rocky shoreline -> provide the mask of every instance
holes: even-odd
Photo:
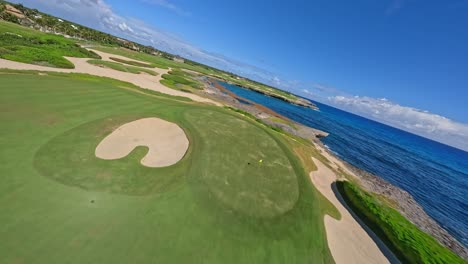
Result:
[[[298,97],[294,100],[274,93],[270,93],[259,89],[255,89],[251,87],[244,85],[236,83],[233,83],[229,81],[217,78],[218,77],[210,77],[210,78],[225,82],[256,92],[262,94],[266,96],[273,97],[284,101],[298,106],[309,108],[315,110],[319,110],[319,109],[316,105],[309,101],[303,98]]]
[[[434,237],[438,242],[451,250],[466,260],[468,259],[468,249],[451,235],[430,216],[425,211],[408,192],[386,181],[380,177],[358,168],[340,159],[327,150],[329,155],[333,155],[338,160],[343,163],[346,168],[353,173],[360,183],[361,187],[367,191],[371,192],[383,197],[391,202],[393,207],[411,222],[423,231]],[[322,142],[317,143],[326,149]]]
[[[423,231],[433,236],[437,241],[457,254],[467,261],[468,257],[468,252],[467,248],[452,236],[431,217],[425,211],[414,199],[409,193],[377,176],[356,167],[340,159],[328,151],[328,153],[338,160],[357,178],[361,185],[365,190],[376,194],[383,197],[391,202],[393,207],[397,210],[410,221]],[[264,123],[282,130],[288,133],[311,141],[319,145],[326,151],[326,146],[318,139],[328,136],[328,133],[302,125],[283,116],[264,106],[238,96],[217,83],[216,79],[204,77],[199,78],[205,85],[204,92],[206,96],[230,106],[249,113],[259,119]],[[280,122],[271,117],[273,116],[286,122]]]
[[[258,104],[250,100],[243,98],[228,90],[219,84],[216,79],[202,76],[197,79],[201,81],[205,84],[204,96],[218,101],[229,106],[249,113],[266,124],[280,129],[286,132],[299,137],[311,140],[315,140],[319,138],[328,136],[328,133],[320,130],[308,127],[291,120],[260,104]],[[283,122],[278,122],[278,119],[285,121]]]

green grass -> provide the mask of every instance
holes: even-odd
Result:
[[[281,133],[290,137],[294,138],[296,137],[288,133],[279,127],[273,126],[264,122],[263,121],[263,120],[258,118],[252,114],[243,110],[226,106],[223,108],[242,114],[242,115],[251,119],[254,120],[260,124],[273,130],[277,132]]]
[[[188,73],[178,69],[173,69],[167,74],[163,74],[162,77],[163,78],[160,82],[164,85],[170,88],[191,92],[191,89],[201,89],[202,85],[201,83],[193,79],[191,74]]]
[[[72,41],[61,36],[50,34],[46,34],[8,22],[0,21],[0,58],[21,62],[48,66],[62,68],[74,68],[74,65],[69,61],[62,56],[86,58],[99,58],[99,56],[79,46]]]
[[[464,260],[440,244],[432,237],[419,229],[394,209],[389,207],[368,193],[362,190],[354,184],[347,182],[337,182],[338,189],[343,196],[346,202],[361,219],[373,230],[396,255],[403,263],[466,263]]]
[[[293,128],[297,128],[296,127],[292,122],[285,120],[284,119],[273,116],[268,118],[270,121],[279,123],[287,125]]]
[[[147,94],[127,83],[81,74],[58,74],[38,75],[33,72],[3,71],[0,75],[0,145],[0,211],[0,263],[333,263],[325,238],[323,213],[333,208],[313,187],[301,161],[293,151],[290,140],[250,119],[219,107],[177,100],[169,96]],[[175,165],[164,168],[149,168],[141,166],[139,161],[148,149],[140,147],[125,158],[118,160],[102,160],[95,157],[94,150],[98,142],[115,128],[127,122],[145,117],[158,117],[176,123],[184,129],[190,141],[190,147],[185,157]]]
[[[154,68],[151,64],[148,64],[135,61],[122,59],[120,58],[110,57],[111,60],[122,63],[130,65],[139,67]]]
[[[175,68],[179,68],[185,64],[183,63],[179,63],[159,56],[149,55],[151,54],[142,53],[126,49],[116,47],[106,46],[95,46],[94,49],[112,54],[118,55],[144,62],[151,64],[152,66],[164,69]]]
[[[131,83],[110,78],[104,77],[100,77],[88,74],[76,73],[65,73],[44,71],[26,70],[0,69],[0,73],[9,74],[34,75],[42,74],[50,76],[63,77],[73,78],[75,80],[79,80],[95,82],[105,82],[121,88],[133,91],[153,97],[170,99],[184,102],[189,103],[194,101],[189,98],[181,96],[175,96],[139,87]]]
[[[155,76],[159,74],[154,71],[148,69],[132,66],[122,64],[114,62],[99,60],[88,60],[87,62],[91,64],[108,68],[124,72],[135,73],[133,74],[146,73]]]
[[[105,46],[96,46],[95,49],[109,53],[123,56],[152,64],[156,67],[165,68],[175,68],[191,70],[203,74],[212,76],[223,79],[232,83],[268,94],[273,95],[290,100],[297,100],[298,97],[288,92],[278,89],[256,82],[245,79],[238,79],[233,75],[216,69],[204,67],[200,65],[194,65],[186,63],[180,63],[161,57],[115,47]],[[171,82],[166,82],[165,85],[171,85]]]

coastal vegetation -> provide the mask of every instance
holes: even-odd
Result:
[[[74,65],[63,56],[86,58],[100,58],[98,55],[79,46],[73,41],[60,36],[38,32],[34,30],[22,27],[6,21],[0,21],[0,58],[22,62],[61,68],[74,68]]]
[[[110,57],[111,60],[122,63],[134,66],[140,67],[155,68],[150,64],[142,63],[137,61],[121,59],[121,58]]]
[[[438,243],[434,238],[417,228],[414,224],[410,222],[397,211],[390,207],[373,195],[363,190],[355,184],[348,181],[338,181],[337,188],[346,202],[365,224],[373,230],[403,263],[466,263],[463,259]]]
[[[105,45],[112,45],[141,51],[149,54],[158,52],[157,53],[170,58],[170,54],[158,50],[152,47],[143,45],[114,36],[97,30],[73,23],[64,19],[60,18],[41,12],[36,9],[31,9],[19,4],[11,3],[6,1],[0,0],[0,19],[36,29],[46,33],[50,33],[56,35],[60,35],[79,41],[95,42]],[[16,9],[14,11],[9,11],[7,7]]]
[[[45,14],[34,9],[30,9],[25,7],[20,4],[14,4],[4,1],[0,1],[0,17],[9,17],[9,21],[27,26],[33,27],[42,31],[58,34],[75,40],[83,43],[88,42],[95,43],[98,47],[94,48],[109,53],[116,54],[151,63],[151,67],[156,67],[165,69],[172,68],[181,68],[195,71],[231,83],[302,106],[316,108],[312,103],[286,91],[281,90],[271,86],[221,70],[187,59],[182,62],[177,62],[173,60],[175,56],[150,46],[143,45],[127,40],[116,37],[96,30]],[[6,4],[15,7],[21,14],[13,15],[5,10]],[[138,66],[142,67],[142,65],[133,65]]]
[[[87,61],[88,63],[102,67],[105,67],[124,72],[135,73],[135,74],[144,73],[149,74],[155,76],[159,74],[151,70],[139,67],[131,66],[126,65],[119,63],[108,61],[99,60],[95,59],[96,60],[89,60]]]
[[[240,109],[235,108],[226,106],[225,108],[238,113],[253,120],[254,120],[259,123],[266,127],[267,127],[275,131],[294,138],[294,136],[289,134],[285,131],[279,127],[270,125],[264,122],[263,121],[252,114],[246,111],[244,111]]]
[[[198,81],[194,80],[192,75],[182,70],[178,69],[172,69],[172,70],[167,73],[168,74],[163,74],[162,77],[163,78],[160,82],[166,86],[174,89],[189,92],[191,92],[191,89],[195,89],[199,90],[202,89],[202,84]]]

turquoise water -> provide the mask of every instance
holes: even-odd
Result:
[[[240,96],[268,107],[285,116],[302,124],[328,132],[331,135],[321,140],[327,147],[341,158],[351,164],[381,177],[391,183],[409,192],[425,210],[431,216],[442,226],[466,246],[468,242],[468,206],[467,202],[468,178],[468,152],[463,151],[353,114],[322,104],[314,102],[321,109],[318,111],[293,105],[286,102],[226,83],[220,84]]]

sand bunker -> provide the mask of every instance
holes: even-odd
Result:
[[[218,106],[222,106],[222,104],[207,98],[202,97],[195,94],[180,91],[169,88],[160,83],[163,74],[168,73],[169,69],[150,68],[154,71],[158,73],[158,76],[154,76],[146,74],[137,74],[126,72],[117,71],[109,68],[105,68],[94,65],[88,63],[89,58],[84,58],[64,57],[75,65],[74,69],[55,68],[18,62],[2,59],[0,57],[0,68],[23,70],[27,70],[48,71],[70,73],[84,73],[98,76],[111,78],[132,83],[142,88],[164,93],[169,95],[186,97],[198,102],[210,103]],[[88,49],[101,56],[103,61],[113,61],[108,58],[113,57],[128,60],[137,61],[122,56],[110,54],[96,50]],[[136,62],[145,63],[140,61]]]
[[[149,150],[145,157],[141,160],[141,164],[148,167],[163,167],[173,165],[183,158],[189,146],[189,142],[183,130],[176,124],[157,118],[144,118],[123,125],[118,128],[100,142],[95,151],[95,155],[99,158],[109,160],[119,159],[127,156],[138,146],[147,146]]]
[[[337,264],[344,263],[355,263],[360,264],[367,263],[371,264],[378,263],[392,263],[399,262],[393,257],[387,258],[376,243],[353,217],[350,213],[341,203],[337,198],[331,187],[333,182],[335,182],[337,178],[334,172],[317,159],[312,158],[314,162],[317,166],[318,170],[310,173],[311,179],[314,185],[339,211],[342,217],[342,220],[337,220],[327,215],[324,218],[328,244],[333,257]],[[386,247],[381,241],[377,241],[382,249]]]

